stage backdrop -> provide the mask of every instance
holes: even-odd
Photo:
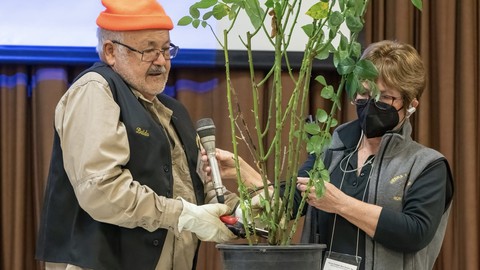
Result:
[[[89,63],[96,60],[95,48],[96,42],[95,32],[97,27],[95,22],[98,15],[104,8],[100,0],[88,0],[76,1],[54,0],[45,1],[27,0],[20,2],[13,0],[3,0],[0,12],[0,62],[7,63]],[[185,57],[179,59],[180,64],[211,65],[222,61],[214,54],[222,48],[209,27],[196,29],[190,26],[177,26],[178,19],[189,14],[189,6],[197,1],[191,0],[182,0],[180,1],[161,1],[163,6],[174,22],[175,28],[171,33],[171,41],[180,47],[184,53],[178,57]],[[239,34],[245,40],[245,32],[251,29],[248,17],[242,13],[237,20],[241,20],[232,31],[229,47],[232,51],[244,51],[245,47],[242,43]],[[290,51],[302,53],[306,42],[306,37],[300,27],[296,27],[296,31],[292,32],[292,41],[290,45]],[[259,38],[255,37],[252,45],[255,51],[262,52],[269,52],[273,51],[272,45],[260,33]],[[219,40],[223,41],[222,30],[229,27],[229,21],[225,20],[218,22],[214,20],[210,22],[213,29],[216,29]],[[307,16],[299,16],[298,25],[304,25],[310,22]],[[310,6],[306,4],[302,13]],[[347,28],[343,26],[343,31],[347,33]]]

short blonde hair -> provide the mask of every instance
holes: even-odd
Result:
[[[401,93],[404,104],[410,104],[415,98],[419,99],[424,91],[426,84],[426,71],[423,62],[415,48],[408,44],[389,40],[384,40],[370,45],[366,48],[361,58],[369,60],[376,66],[379,73],[377,80],[382,80],[386,86],[397,90]]]

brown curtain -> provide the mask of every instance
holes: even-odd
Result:
[[[64,73],[62,69],[55,71],[60,74],[48,74],[51,70],[42,68],[34,69],[23,66],[1,66],[0,71],[0,115],[1,161],[0,165],[1,179],[1,210],[2,221],[0,225],[1,229],[1,269],[35,269],[34,253],[36,234],[45,180],[50,156],[53,126],[53,108],[66,87],[65,80],[57,79]]]
[[[413,118],[415,140],[444,153],[452,166],[456,187],[453,208],[443,247],[435,269],[480,269],[479,203],[478,194],[480,190],[479,178],[480,145],[477,139],[480,135],[479,58],[479,0],[446,0],[424,1],[423,12],[416,11],[408,0],[372,0],[365,29],[365,44],[384,39],[396,39],[410,43],[418,49],[429,70],[429,84],[420,101],[420,106]],[[53,135],[53,113],[56,104],[76,74],[85,67],[50,67],[0,64],[0,209],[1,213],[0,232],[0,269],[41,269],[42,265],[33,259],[39,215],[41,210]],[[223,68],[173,68],[169,84],[174,88],[176,97],[186,105],[194,121],[204,117],[212,117],[217,127],[217,146],[231,150],[230,122],[227,116],[226,87]],[[202,243],[197,270],[220,270],[219,255],[213,244]],[[234,85],[240,99],[251,104],[255,101],[247,94],[249,82],[248,71],[235,68],[233,75]],[[341,122],[355,118],[355,113],[345,100],[337,119]],[[325,106],[319,97],[319,89],[312,88],[310,109],[313,114],[318,106]],[[328,76],[330,81],[335,80],[335,72],[329,69],[316,71]],[[247,119],[251,117],[248,106],[241,109]],[[248,150],[244,146],[239,149],[241,156],[248,156]],[[262,95],[258,101],[265,106],[266,95]],[[235,183],[225,183],[229,189],[235,190]],[[200,87],[190,85],[184,81],[196,82]]]
[[[32,196],[29,196],[29,182],[31,174],[26,170],[29,158],[25,153],[27,146],[28,129],[27,120],[28,115],[27,80],[26,67],[9,67],[0,69],[2,75],[0,89],[0,149],[1,197],[1,212],[2,216],[1,229],[1,259],[4,269],[24,269],[34,261],[25,262],[23,257],[32,255],[31,249],[27,248],[30,239],[34,237],[33,231],[27,229],[35,224],[27,224],[34,220],[34,213],[31,202]],[[18,252],[27,249],[26,253]]]

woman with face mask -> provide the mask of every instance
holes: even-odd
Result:
[[[359,119],[341,125],[334,131],[331,144],[324,154],[324,162],[330,173],[330,183],[325,183],[325,194],[318,199],[314,188],[307,191],[308,173],[313,166],[316,157],[311,155],[299,170],[296,196],[299,203],[302,192],[308,192],[308,207],[304,209],[305,218],[301,242],[322,243],[327,245],[323,269],[373,269],[378,270],[431,269],[439,253],[444,236],[453,197],[453,181],[448,163],[443,155],[414,141],[411,137],[412,128],[408,118],[415,112],[425,85],[426,72],[417,51],[410,45],[394,41],[382,41],[368,46],[361,58],[370,60],[376,67],[379,75],[375,82],[376,91],[365,84],[366,90],[356,95],[352,103],[356,108]],[[223,179],[235,178],[235,170],[231,153],[219,149],[217,157]],[[242,179],[254,186],[262,186],[260,175],[241,159]]]
[[[394,41],[383,41],[370,45],[361,57],[371,61],[376,67],[379,73],[376,84],[378,92],[372,91],[366,85],[366,91],[357,94],[352,103],[356,108],[358,119],[340,126],[334,132],[332,142],[325,154],[325,165],[329,168],[331,182],[326,184],[326,191],[323,197],[317,198],[313,189],[309,191],[307,214],[302,240],[306,242],[316,242],[328,244],[324,269],[339,269],[337,268],[325,268],[345,263],[354,269],[431,269],[439,253],[445,232],[453,194],[453,182],[448,163],[443,155],[412,140],[411,135],[412,128],[409,119],[419,104],[419,99],[425,87],[426,73],[422,62],[416,50],[410,45]],[[307,192],[308,171],[312,168],[315,157],[311,156],[300,169],[297,188],[301,192]]]

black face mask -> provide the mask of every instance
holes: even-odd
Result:
[[[392,106],[388,104],[381,102],[376,102],[372,99],[369,99],[365,104],[357,105],[357,114],[359,121],[359,123],[364,133],[367,138],[381,137],[388,131],[393,129],[399,122],[399,118],[397,110]]]

